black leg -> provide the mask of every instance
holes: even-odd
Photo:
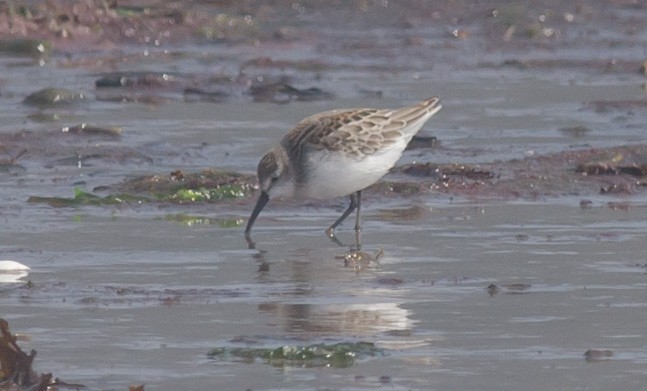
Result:
[[[343,222],[346,218],[349,215],[359,206],[360,202],[359,200],[361,196],[361,191],[356,192],[350,195],[350,204],[344,212],[326,231],[327,236],[334,240],[335,239],[334,230],[337,226]],[[358,227],[357,223],[359,220],[359,210],[358,212],[358,219],[356,223],[356,232]]]
[[[361,230],[360,212],[361,208],[361,190],[355,193],[356,195],[356,211],[357,209],[356,217],[356,221],[355,228],[356,233],[360,232]]]
[[[356,193],[357,195],[356,221],[355,228],[355,250],[360,252],[361,248],[361,236],[360,238],[361,230],[361,219],[360,215],[361,207],[361,190]]]

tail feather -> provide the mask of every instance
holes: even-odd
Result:
[[[405,123],[404,129],[411,129],[414,133],[418,131],[427,120],[438,111],[441,109],[440,100],[438,97],[432,97],[415,105],[395,110],[392,114],[392,119],[396,121],[401,121]]]
[[[434,97],[427,100],[423,101],[416,105],[403,108],[394,111],[392,117],[394,119],[404,121],[408,123],[415,122],[423,117],[427,117],[432,115],[436,113],[441,107],[439,98]]]

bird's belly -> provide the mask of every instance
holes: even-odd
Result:
[[[350,158],[339,152],[314,152],[310,159],[305,182],[300,190],[304,198],[324,199],[348,195],[372,185],[385,175],[400,157],[403,151],[392,150],[379,154],[366,156],[361,159]]]

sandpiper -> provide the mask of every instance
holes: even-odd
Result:
[[[348,215],[357,210],[355,229],[357,246],[359,246],[361,191],[376,182],[388,172],[400,158],[407,145],[428,119],[441,109],[439,97],[433,97],[412,106],[396,109],[376,109],[366,108],[333,110],[312,115],[302,120],[281,140],[280,145],[269,151],[259,162],[257,172],[261,193],[246,226],[245,236],[250,247],[254,246],[250,233],[257,216],[272,197],[290,197],[299,200],[308,198],[321,199],[350,195],[350,204],[340,217],[325,231],[328,236],[335,241],[334,230]]]

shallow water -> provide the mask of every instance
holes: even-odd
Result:
[[[442,96],[444,108],[421,131],[441,139],[441,148],[407,151],[402,161],[484,163],[575,149],[644,143],[646,109],[599,112],[585,108],[584,101],[644,99],[644,76],[637,72],[604,73],[597,69],[494,69],[481,63],[529,56],[524,49],[493,53],[468,40],[463,46],[438,32],[418,26],[411,31],[394,28],[364,33],[348,28],[361,43],[401,31],[448,44],[420,54],[408,47],[396,63],[386,54],[365,60],[394,70],[327,70],[319,80],[313,73],[298,74],[304,87],[315,85],[338,94],[333,101],[278,104],[240,101],[220,103],[187,103],[175,94],[164,104],[90,102],[61,109],[36,109],[19,103],[26,94],[55,83],[93,93],[96,70],[63,68],[63,54],[42,65],[15,65],[18,59],[0,59],[3,82],[0,102],[1,132],[51,132],[80,122],[124,128],[121,140],[60,141],[52,154],[30,152],[0,178],[2,188],[0,257],[30,265],[29,282],[0,285],[1,317],[7,319],[13,331],[32,336],[22,349],[37,349],[36,369],[94,389],[126,389],[129,384],[146,383],[146,389],[293,389],[498,390],[502,389],[643,390],[647,360],[647,296],[643,293],[647,287],[647,202],[644,191],[629,195],[578,194],[522,200],[469,198],[432,193],[406,197],[366,196],[362,242],[367,252],[383,249],[385,256],[361,269],[338,258],[349,249],[332,244],[322,232],[345,208],[345,198],[321,204],[270,203],[255,225],[256,250],[247,250],[241,228],[217,224],[224,219],[245,221],[251,209],[252,199],[214,205],[156,205],[59,208],[25,202],[29,195],[70,197],[76,187],[90,190],[137,175],[217,167],[252,173],[260,156],[298,120],[315,112],[341,107],[395,107],[434,95]],[[241,339],[266,347],[361,341],[373,342],[386,350],[383,356],[364,358],[350,368],[272,367],[261,360],[251,363],[208,360],[207,351],[220,346],[235,346]],[[141,59],[137,65],[121,64],[122,69],[174,70],[188,74],[208,74],[218,67],[226,47],[190,46],[169,48],[184,55]],[[235,58],[269,55],[279,58],[321,57],[343,64],[362,60],[344,51],[331,58],[298,44],[273,47],[229,48]],[[598,49],[589,40],[575,41],[581,49],[572,52],[555,43],[551,54],[558,58],[598,58]],[[99,144],[125,151],[122,158],[74,160]],[[645,50],[610,44],[609,57],[644,61]],[[171,217],[181,213],[212,218],[212,224],[183,224]],[[588,349],[612,350],[613,356],[595,363],[584,360]],[[354,237],[348,222],[337,231],[341,240],[350,245]],[[575,125],[590,129],[576,138],[558,129]],[[361,96],[359,87],[383,91],[382,99]],[[341,34],[318,26],[324,40]],[[51,121],[36,120],[34,115],[59,115]],[[591,208],[580,208],[582,198],[592,201]],[[602,37],[614,29],[599,26]],[[415,213],[394,213],[415,206]]]

